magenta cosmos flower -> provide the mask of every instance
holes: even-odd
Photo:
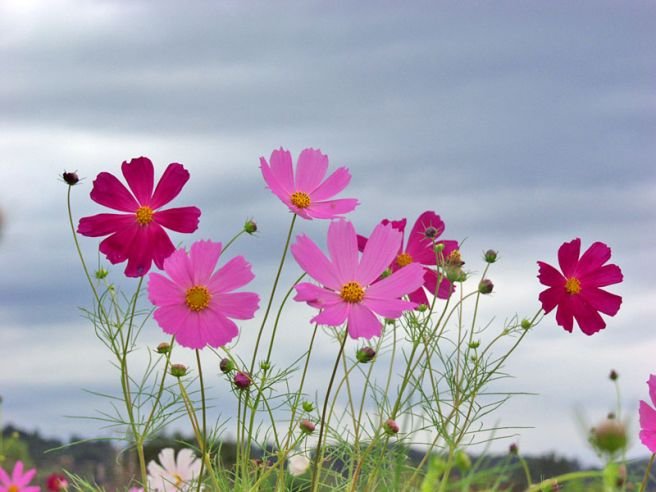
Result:
[[[640,430],[639,436],[641,441],[652,453],[656,453],[656,409],[644,401],[641,400],[639,406],[639,417],[641,432]],[[656,375],[651,374],[647,382],[649,389],[649,393],[652,405],[656,406]]]
[[[0,466],[0,492],[40,492],[40,487],[28,485],[36,473],[36,469],[31,469],[25,472],[23,472],[24,467],[22,461],[17,461],[14,466],[11,476],[9,476]]]
[[[340,217],[344,214],[350,212],[358,205],[358,201],[352,198],[338,199],[330,199],[344,189],[350,181],[351,176],[347,168],[341,167],[324,180],[328,167],[328,157],[319,150],[309,148],[302,151],[298,159],[295,174],[293,169],[290,151],[281,148],[272,152],[269,164],[264,157],[260,158],[262,175],[269,189],[283,201],[292,212],[306,219],[330,219]]]
[[[396,271],[412,263],[418,263],[422,265],[424,270],[424,286],[409,294],[409,299],[418,304],[430,305],[425,289],[432,295],[436,293],[439,298],[446,299],[452,294],[453,287],[444,274],[438,275],[436,269],[437,259],[434,247],[440,243],[443,247],[441,255],[445,259],[459,248],[457,240],[436,240],[445,231],[445,225],[438,214],[432,211],[425,211],[417,218],[408,237],[407,244],[403,248],[403,240],[396,256],[389,267],[392,271]],[[385,218],[381,223],[385,225],[389,224],[404,235],[407,222],[405,218],[398,221],[391,221]],[[361,252],[368,240],[362,236],[358,236],[358,245]]]
[[[621,282],[623,278],[620,268],[614,264],[603,265],[610,259],[611,251],[608,246],[600,242],[593,243],[579,258],[581,240],[577,238],[569,242],[563,243],[558,252],[558,259],[562,273],[548,264],[538,261],[539,269],[538,277],[541,283],[549,287],[538,295],[544,311],[548,313],[557,307],[556,322],[567,331],[572,332],[574,318],[584,334],[591,335],[603,329],[606,325],[599,312],[613,317],[618,311],[622,301],[621,297],[599,288]]]
[[[388,318],[399,318],[404,311],[415,308],[417,303],[401,300],[402,296],[414,291],[423,284],[424,269],[417,263],[413,263],[381,280],[376,281],[399,252],[402,234],[390,225],[378,224],[368,240],[360,259],[358,253],[357,236],[351,223],[344,220],[330,222],[327,238],[330,259],[306,236],[300,234],[291,249],[293,256],[302,268],[322,286],[306,282],[296,285],[296,301],[304,301],[322,311],[311,320],[322,325],[339,326],[346,321],[349,335],[353,338],[363,337],[368,339],[381,334],[381,324],[375,314]]]
[[[183,233],[191,233],[197,229],[201,211],[195,206],[158,210],[177,196],[189,178],[189,173],[181,164],[172,163],[167,167],[154,190],[154,171],[152,162],[148,158],[140,157],[123,163],[121,167],[122,173],[127,182],[129,190],[112,174],[105,172],[100,173],[94,181],[90,195],[92,200],[100,204],[125,213],[117,214],[105,213],[83,218],[79,221],[78,232],[83,235],[94,237],[110,235],[100,243],[99,249],[113,265],[128,260],[125,275],[129,277],[141,277],[149,271],[153,260],[160,270],[165,260],[175,249],[164,228]]]
[[[234,257],[214,273],[222,250],[222,244],[210,241],[196,241],[191,247],[188,255],[185,249],[178,249],[165,260],[163,269],[169,278],[157,273],[149,274],[148,293],[149,299],[156,307],[153,316],[165,333],[176,335],[176,341],[181,345],[189,348],[198,349],[208,345],[214,347],[226,345],[238,334],[237,325],[229,318],[243,320],[252,319],[259,305],[259,295],[248,292],[231,292],[250,282],[254,277],[249,263],[241,256]]]

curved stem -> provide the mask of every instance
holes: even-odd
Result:
[[[652,454],[645,471],[645,474],[642,483],[641,482],[640,492],[644,492],[648,483],[650,475],[650,472],[656,456],[656,452]]]

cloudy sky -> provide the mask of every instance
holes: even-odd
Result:
[[[446,237],[466,241],[462,251],[473,271],[481,271],[480,252],[498,248],[503,259],[491,272],[496,291],[482,308],[485,321],[532,314],[539,308],[536,259],[554,263],[559,244],[580,236],[585,247],[597,239],[609,244],[626,281],[611,289],[625,298],[620,313],[595,337],[565,333],[550,315],[525,341],[506,368],[514,377],[500,389],[537,394],[513,399],[490,424],[524,427],[514,439],[526,453],[553,451],[595,463],[575,416],[578,409],[593,423],[614,407],[615,393],[606,376],[612,367],[619,372],[624,410],[637,442],[637,400],[647,397],[646,378],[656,370],[655,298],[656,118],[655,4],[651,2],[417,2],[401,6],[394,2],[197,2],[145,1],[0,0],[0,207],[5,221],[0,242],[0,390],[4,420],[51,436],[96,435],[97,425],[67,415],[87,415],[106,404],[82,390],[117,391],[118,381],[105,353],[77,308],[91,303],[65,218],[66,187],[57,177],[64,170],[77,170],[85,180],[72,191],[75,218],[102,211],[87,196],[99,171],[118,173],[122,160],[149,155],[160,173],[169,162],[182,162],[192,176],[175,205],[198,205],[204,213],[197,233],[173,239],[188,244],[199,237],[227,241],[249,216],[257,219],[261,233],[235,246],[253,263],[257,279],[253,287],[265,296],[291,216],[264,186],[258,169],[259,157],[282,145],[296,155],[305,147],[321,147],[334,166],[347,165],[354,176],[346,194],[360,199],[361,205],[350,219],[366,233],[383,217],[413,219],[423,210],[435,210],[447,222]],[[312,311],[304,306],[291,306],[282,335],[281,358],[300,354],[306,342],[298,336]],[[327,342],[317,356],[315,388],[319,388],[334,350]],[[244,323],[238,353],[246,357],[259,323]],[[298,228],[321,241],[327,224],[302,222]],[[97,264],[97,239],[81,239],[90,263]],[[153,323],[144,329],[144,343],[156,344],[163,336]],[[230,416],[230,403],[218,403],[218,410]],[[635,441],[630,456],[646,454]],[[291,262],[287,281],[299,273]],[[215,378],[216,392],[227,389]]]

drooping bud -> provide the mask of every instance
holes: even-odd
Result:
[[[314,406],[312,402],[308,401],[304,401],[302,404],[302,407],[305,412],[311,412],[314,410]]]
[[[186,375],[187,371],[187,367],[185,365],[181,364],[172,364],[170,367],[170,374],[176,378],[180,378]]]
[[[492,281],[491,280],[486,278],[481,280],[478,287],[478,292],[484,295],[489,294],[493,291],[494,285]]]
[[[308,434],[309,434],[313,433],[316,427],[316,425],[311,421],[307,419],[304,419],[299,422],[299,426],[303,433]]]
[[[366,346],[357,350],[356,355],[356,359],[361,363],[367,363],[373,360],[376,354],[376,352],[372,347]]]
[[[70,186],[74,186],[75,185],[79,182],[79,178],[76,172],[64,172],[62,175],[63,180]]]
[[[242,390],[248,388],[252,383],[252,379],[248,374],[244,372],[238,371],[235,375],[233,379],[234,384],[238,389]]]
[[[496,262],[498,254],[498,252],[491,249],[488,249],[484,254],[484,260],[488,263],[492,263]]]
[[[161,342],[156,348],[156,352],[160,354],[168,354],[171,350],[171,346],[170,344],[166,342]]]
[[[257,225],[255,221],[251,219],[248,219],[244,224],[243,230],[247,233],[251,235],[253,235],[256,231],[257,233]]]
[[[226,374],[229,373],[235,369],[235,367],[234,362],[230,359],[226,357],[226,358],[221,359],[220,364],[219,362],[219,367],[222,373]]]
[[[392,418],[386,420],[383,424],[383,430],[384,430],[386,434],[391,435],[389,436],[398,434],[399,430],[400,430],[398,425]]]

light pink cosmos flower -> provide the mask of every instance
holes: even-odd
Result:
[[[155,492],[170,492],[191,491],[194,481],[199,477],[201,469],[201,462],[190,449],[182,449],[178,452],[176,460],[174,448],[165,448],[158,454],[159,464],[154,460],[149,462],[148,467],[148,481],[149,489]]]
[[[459,248],[457,240],[436,240],[445,231],[445,225],[439,215],[432,211],[425,211],[416,220],[408,237],[407,243],[404,250],[403,239],[397,255],[389,266],[392,271],[396,271],[412,263],[418,263],[424,266],[424,285],[408,295],[410,300],[419,304],[429,305],[429,301],[425,291],[433,295],[437,292],[437,297],[444,299],[448,298],[453,291],[453,286],[443,273],[439,275],[436,269],[437,259],[434,247],[440,243],[443,247],[441,254],[443,258],[448,258],[450,254]],[[404,235],[407,220],[404,218],[397,221],[391,221],[387,219],[382,220],[381,224],[389,224]],[[362,252],[367,241],[366,237],[358,236],[358,247]]]
[[[323,287],[306,282],[295,285],[297,293],[295,300],[304,301],[322,311],[311,320],[322,325],[338,326],[347,321],[348,334],[353,338],[363,337],[368,339],[381,334],[381,324],[376,315],[394,319],[400,317],[403,312],[415,308],[416,303],[399,299],[420,287],[424,281],[424,272],[420,264],[413,263],[383,279],[376,281],[398,253],[402,235],[390,225],[379,224],[372,233],[360,259],[358,253],[357,237],[353,225],[345,220],[331,221],[327,237],[330,260],[306,235],[300,235],[291,249],[293,256],[302,268]]]
[[[189,178],[189,173],[181,164],[175,163],[169,164],[154,190],[154,171],[152,162],[148,158],[140,157],[123,163],[121,167],[122,173],[128,184],[129,190],[112,174],[105,172],[100,173],[94,181],[90,196],[92,200],[100,204],[125,213],[117,214],[104,213],[82,218],[79,223],[77,231],[83,235],[92,237],[107,236],[100,244],[99,249],[113,265],[128,260],[125,275],[129,277],[139,277],[145,275],[149,270],[153,261],[160,270],[165,260],[175,249],[164,228],[183,233],[191,233],[197,229],[201,211],[195,206],[158,210],[177,196]]]
[[[344,214],[352,211],[358,204],[358,200],[349,198],[343,199],[330,199],[344,189],[350,181],[351,175],[346,167],[339,168],[324,180],[328,166],[328,157],[316,149],[304,149],[299,156],[295,174],[293,169],[290,151],[281,148],[272,152],[269,164],[264,157],[260,158],[262,175],[268,187],[276,195],[287,205],[292,212],[306,219],[330,219],[340,217]]]
[[[0,492],[40,492],[40,486],[32,486],[28,484],[36,474],[36,469],[31,469],[25,472],[22,461],[16,461],[10,477],[0,466]]]
[[[148,292],[149,299],[157,308],[152,315],[165,332],[176,336],[176,340],[180,345],[195,349],[202,348],[207,345],[214,347],[226,345],[238,334],[238,327],[230,318],[244,320],[253,318],[259,304],[259,295],[248,292],[231,292],[250,282],[254,277],[249,263],[241,256],[234,257],[218,270],[214,272],[222,250],[222,244],[210,241],[198,241],[193,243],[188,255],[184,248],[177,250],[164,261],[164,271],[170,278],[154,272],[149,275]]]
[[[654,407],[656,407],[656,375],[651,374],[647,382],[649,389],[649,394],[653,407],[641,400],[639,404],[639,417],[641,432],[640,430],[639,437],[641,441],[652,453],[656,453],[656,410]]]
[[[621,270],[616,264],[604,264],[611,258],[611,249],[602,242],[594,242],[579,258],[581,241],[577,238],[560,246],[558,253],[558,259],[562,273],[546,263],[538,261],[539,269],[538,277],[541,283],[549,287],[538,295],[544,311],[548,313],[557,307],[556,322],[567,331],[572,332],[574,318],[585,335],[591,335],[605,328],[606,324],[598,312],[613,316],[618,312],[622,301],[621,297],[601,289],[602,287],[618,283],[624,279]]]

